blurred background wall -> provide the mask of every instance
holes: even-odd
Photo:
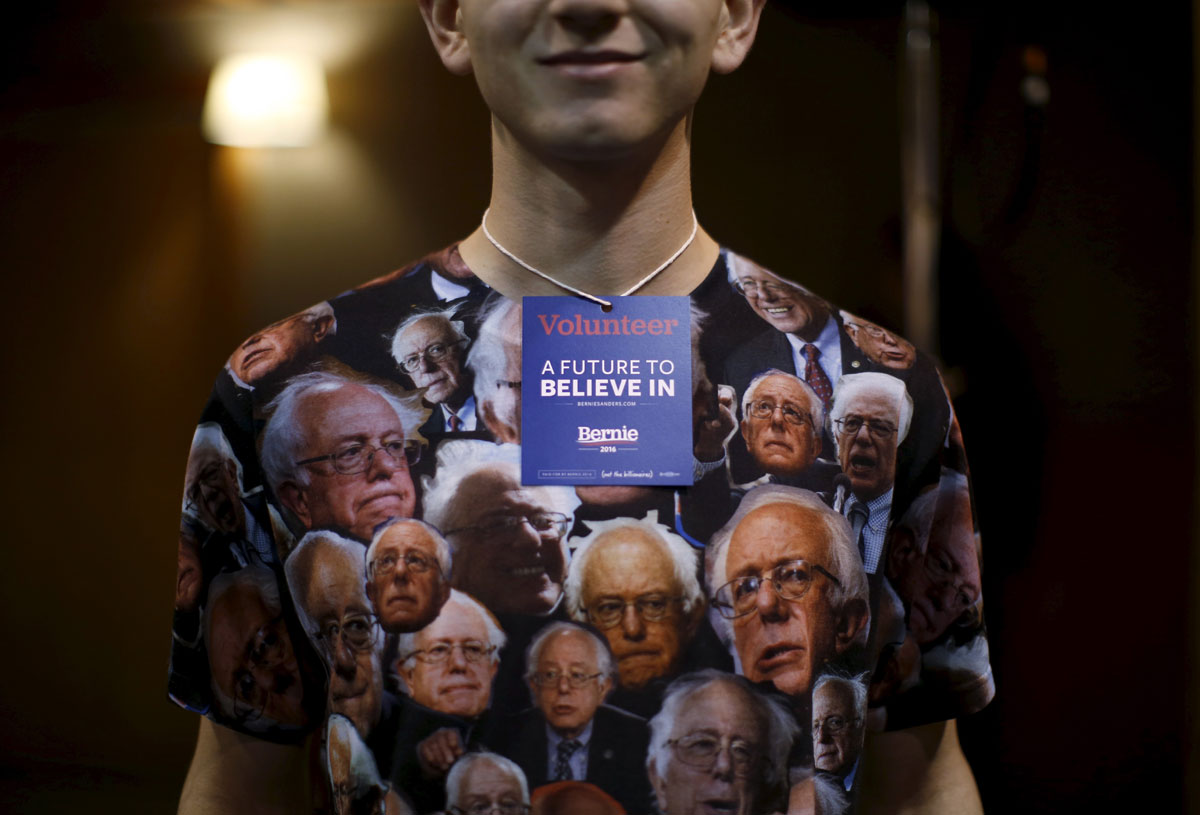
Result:
[[[479,219],[488,191],[487,117],[470,81],[448,76],[434,58],[411,0],[327,0],[323,2],[48,0],[7,10],[0,32],[0,269],[3,275],[3,520],[0,809],[13,812],[159,812],[173,808],[197,724],[164,698],[182,468],[195,420],[215,374],[234,345],[255,329],[466,235]],[[1195,674],[1192,614],[1196,385],[1192,224],[1192,10],[1182,2],[1156,4],[1152,14],[1088,3],[983,2],[933,5],[940,13],[944,230],[941,348],[972,460],[984,538],[987,609],[999,698],[961,727],[990,812],[1184,812]],[[898,78],[900,2],[771,2],[755,50],[743,71],[713,80],[695,122],[696,210],[715,237],[851,309],[898,328],[902,320]],[[328,67],[332,130],[311,148],[245,151],[205,144],[198,124],[208,74],[221,54],[300,42]],[[1050,102],[1038,110],[1020,95],[1032,56],[1044,55]]]

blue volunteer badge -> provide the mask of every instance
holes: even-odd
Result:
[[[637,485],[684,486],[693,484],[692,386],[689,300],[685,297],[646,296],[614,297],[612,311],[574,297],[529,297],[523,297],[522,398],[522,480],[525,485]]]

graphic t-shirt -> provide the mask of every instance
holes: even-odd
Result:
[[[697,800],[747,813],[852,811],[863,731],[913,726],[978,711],[994,693],[981,609],[980,551],[961,436],[933,362],[908,342],[727,250],[691,297],[694,486],[523,486],[520,445],[539,444],[537,430],[521,423],[521,306],[478,281],[452,247],[266,328],[237,347],[222,371],[195,434],[186,472],[169,682],[171,699],[226,726],[281,742],[320,730],[332,812],[445,810],[448,761],[430,745],[501,755],[523,774],[535,800],[574,786],[630,813],[691,813]]]

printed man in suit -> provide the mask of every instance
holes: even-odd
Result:
[[[551,781],[580,780],[592,783],[614,797],[629,812],[647,811],[650,792],[644,769],[648,732],[645,720],[602,703],[615,684],[616,665],[603,637],[576,623],[558,622],[543,628],[527,650],[526,675],[535,706],[515,717],[510,739],[501,749],[522,767],[533,788]]]

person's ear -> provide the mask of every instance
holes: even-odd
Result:
[[[893,529],[888,547],[886,569],[886,576],[893,581],[902,578],[923,554],[916,543],[914,534],[906,528],[899,527]]]
[[[754,41],[762,10],[767,0],[725,0],[722,12],[722,28],[714,47],[712,66],[714,72],[722,74],[730,73],[742,64]]]
[[[296,516],[306,529],[311,526],[311,515],[308,508],[306,494],[303,488],[295,482],[289,480],[281,483],[277,491],[281,503]]]
[[[334,319],[333,315],[325,314],[313,321],[311,325],[314,342],[320,343],[328,334],[334,323]]]
[[[405,667],[403,662],[397,658],[395,674],[401,685],[404,692],[411,696],[413,687],[413,679],[416,667],[415,663],[410,667]]]
[[[238,478],[237,465],[233,459],[227,459],[225,462],[225,467],[230,479],[236,487],[240,493],[242,489],[242,485],[240,479]]]
[[[613,680],[611,676],[605,676],[600,684],[600,699],[602,703],[605,700],[613,688]]]
[[[656,760],[651,759],[648,769],[649,780],[660,812],[667,812],[667,793],[665,780],[657,774]]]
[[[690,640],[695,633],[706,612],[706,603],[701,599],[697,599],[692,609],[687,615],[685,627],[686,639]]]
[[[418,0],[421,13],[436,51],[448,70],[457,75],[469,75],[472,69],[469,46],[462,30],[462,15],[458,0]]]
[[[861,599],[853,598],[845,602],[838,617],[837,624],[835,650],[840,654],[856,641],[859,634],[863,631],[869,620],[869,608],[866,602]]]

